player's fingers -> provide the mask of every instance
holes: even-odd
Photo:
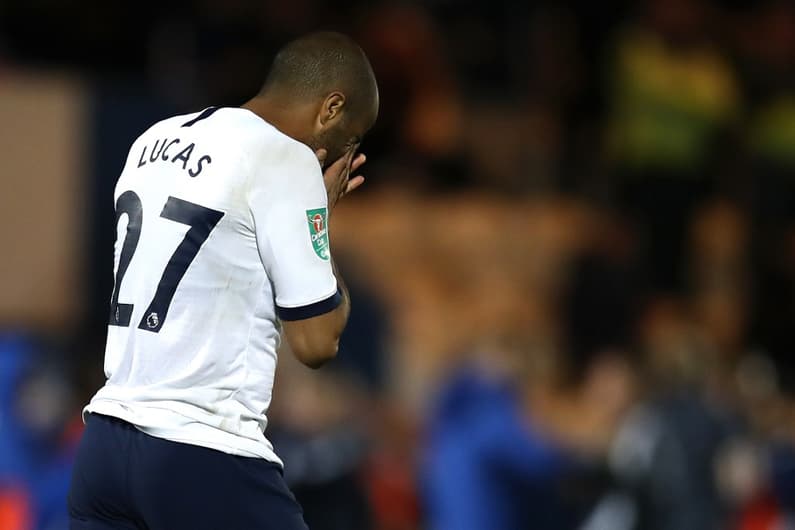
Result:
[[[351,163],[352,153],[348,151],[335,161],[329,167],[327,171],[328,174],[334,177],[338,177],[341,175],[345,174],[347,168],[349,168]]]
[[[360,153],[353,161],[351,167],[351,172],[354,172],[358,170],[366,161],[366,157],[367,156],[362,153]]]
[[[346,166],[350,169],[353,163],[355,155],[355,149],[349,149],[346,153],[344,159],[345,157],[347,162]]]
[[[345,195],[351,192],[363,184],[365,180],[364,176],[359,175],[348,181],[347,186],[345,191]]]
[[[345,190],[345,185],[350,176],[353,171],[352,166],[354,158],[354,151],[349,149],[342,158],[346,163],[341,171],[341,175],[343,183],[342,189]]]

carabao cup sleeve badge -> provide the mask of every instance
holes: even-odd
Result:
[[[318,208],[314,209],[306,210],[306,213],[312,245],[313,249],[317,256],[324,260],[330,260],[330,255],[327,222],[327,208]]]

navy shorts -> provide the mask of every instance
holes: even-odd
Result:
[[[307,530],[301,508],[284,482],[280,466],[261,459],[236,456],[206,448],[165,440],[147,435],[125,421],[102,415],[90,414],[77,454],[69,496],[70,528],[75,530],[136,529],[159,530]]]

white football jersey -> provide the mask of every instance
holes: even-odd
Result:
[[[83,411],[119,417],[153,436],[281,463],[264,435],[276,364],[280,330],[279,321],[313,317],[332,310],[341,302],[330,261],[327,221],[327,199],[321,168],[311,148],[287,136],[247,109],[210,107],[203,112],[166,119],[153,125],[133,143],[115,190],[117,233],[115,249],[115,280],[105,358],[106,382]]]

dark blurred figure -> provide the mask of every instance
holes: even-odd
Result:
[[[736,400],[733,381],[735,366],[744,355],[747,336],[745,285],[747,242],[744,218],[734,205],[726,201],[715,201],[694,212],[694,221],[683,235],[683,272],[687,272],[688,295],[684,297],[651,295],[634,308],[636,328],[633,332],[642,370],[644,392],[640,400],[623,421],[610,451],[609,464],[616,481],[616,490],[605,498],[595,512],[588,530],[610,529],[689,530],[723,529],[732,519],[735,510],[743,501],[729,499],[721,486],[719,463],[737,440],[743,440],[748,433]]]
[[[643,399],[626,418],[619,430],[610,453],[610,464],[622,493],[614,498],[623,498],[621,518],[614,512],[613,518],[606,516],[610,511],[605,504],[603,517],[612,524],[591,527],[595,529],[703,530],[726,528],[732,514],[730,505],[722,498],[715,466],[721,454],[734,438],[743,434],[743,423],[737,411],[723,399],[716,399],[711,392],[712,377],[717,371],[714,359],[704,347],[697,333],[678,303],[670,301],[657,301],[647,311],[642,327],[642,349],[645,353],[646,391]]]
[[[72,388],[66,375],[45,354],[47,348],[43,343],[21,335],[0,335],[0,431],[0,527],[4,530],[64,530],[68,524],[66,497],[71,476],[72,460],[82,425],[75,412]]]

